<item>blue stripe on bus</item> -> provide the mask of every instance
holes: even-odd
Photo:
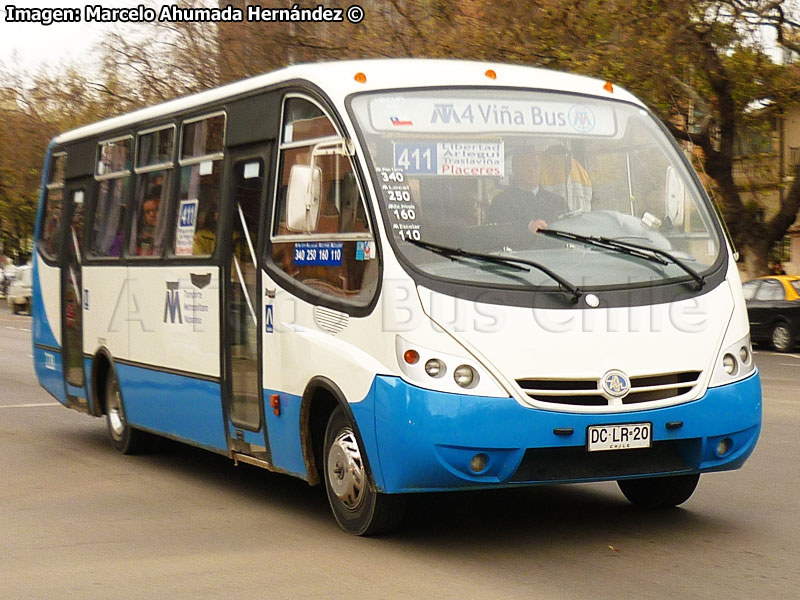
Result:
[[[279,470],[307,479],[307,471],[303,456],[300,432],[300,416],[301,396],[264,389],[264,406],[272,463]],[[280,416],[276,416],[270,404],[270,398],[271,394],[278,394],[280,398]]]
[[[652,434],[654,442],[672,440],[686,452],[683,458],[693,472],[701,472],[734,469],[741,466],[754,448],[760,431],[761,415],[761,391],[758,373],[751,377],[731,385],[709,389],[702,399],[675,406],[652,410],[607,414],[586,414],[564,413],[526,408],[510,398],[489,398],[434,392],[413,386],[396,377],[378,376],[372,392],[360,406],[351,404],[363,438],[373,428],[378,449],[377,453],[368,452],[372,472],[379,489],[388,493],[482,488],[521,485],[510,481],[528,448],[584,448],[588,425],[649,422],[653,424]],[[469,469],[470,460],[480,452],[490,457],[486,470],[476,476]],[[716,445],[726,436],[733,440],[733,449],[723,457],[715,455]],[[548,483],[598,480],[603,478],[578,479],[565,472]],[[573,428],[572,436],[555,435],[554,429]],[[667,422],[683,422],[679,429],[666,429]]]
[[[215,451],[227,453],[227,442],[225,432],[225,421],[223,417],[219,383],[123,364],[116,364],[116,370],[122,391],[126,415],[130,424],[188,442]]]
[[[63,375],[62,355],[60,351],[42,348],[38,346],[34,345],[33,349],[34,363],[34,368],[41,385],[62,404],[66,404],[66,396]]]

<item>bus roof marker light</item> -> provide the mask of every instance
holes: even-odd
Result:
[[[492,69],[489,69],[485,71],[485,76],[490,79],[495,80],[496,80],[497,76],[496,72]]]
[[[606,81],[603,87],[603,89],[610,93],[614,93],[614,90],[612,82],[608,81]]]
[[[362,84],[366,83],[367,79],[365,74],[362,72],[358,72],[354,77],[355,81]]]

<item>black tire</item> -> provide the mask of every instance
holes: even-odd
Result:
[[[650,509],[669,508],[682,504],[690,498],[697,486],[700,474],[684,475],[623,480],[617,482],[620,489],[627,499],[635,505]]]
[[[323,457],[324,478],[328,499],[333,513],[342,530],[355,535],[366,536],[389,532],[399,526],[402,521],[405,509],[405,497],[378,493],[372,485],[354,427],[341,407],[337,407],[330,416],[326,430]]]
[[[127,421],[121,392],[114,371],[110,370],[106,379],[106,390],[105,401],[106,423],[112,446],[122,454],[136,454],[148,452],[155,448],[155,438],[146,432],[132,428]]]
[[[16,315],[20,313],[19,307],[16,302],[13,302],[12,305],[12,311],[14,315]]]
[[[789,352],[794,348],[795,342],[794,334],[788,323],[782,321],[773,325],[770,336],[771,344],[776,351],[783,352]]]

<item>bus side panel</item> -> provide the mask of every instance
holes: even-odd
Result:
[[[287,472],[304,479],[308,476],[301,445],[300,422],[300,415],[301,397],[293,394],[283,393],[273,390],[264,390],[265,415],[269,436],[269,442],[273,465],[278,469]],[[280,401],[280,415],[276,415],[271,403],[270,395],[278,394]]]
[[[62,356],[60,352],[42,348],[35,346],[33,351],[35,371],[37,375],[39,383],[62,404],[66,404],[66,394],[64,385],[63,372]]]
[[[61,333],[60,300],[61,294],[60,271],[58,267],[47,265],[38,253],[34,263],[32,302],[33,317],[33,342],[61,349]]]
[[[32,339],[33,343],[34,368],[40,384],[61,403],[66,403],[66,394],[64,386],[60,336],[60,314],[59,309],[60,287],[60,276],[58,268],[48,266],[37,253],[34,262],[32,301],[33,325]]]
[[[113,266],[85,266],[82,270],[82,282],[84,290],[83,325],[83,350],[85,354],[94,355],[100,347],[104,347],[115,357],[123,358],[129,356],[128,335],[127,267]]]
[[[219,287],[219,267],[198,264],[190,266],[176,266],[160,267],[132,265],[128,267],[128,307],[129,355],[125,357],[137,363],[216,378],[220,376]]]
[[[122,393],[127,418],[130,424],[136,427],[156,432],[212,450],[227,453],[227,447],[220,395],[220,384],[216,382],[124,364],[117,363],[116,369]]]

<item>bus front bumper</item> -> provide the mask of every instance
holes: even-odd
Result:
[[[415,387],[396,377],[377,377],[370,392],[363,401],[351,404],[378,490],[388,493],[477,489],[548,483],[562,483],[612,480],[628,478],[739,469],[756,446],[761,424],[761,388],[758,373],[737,383],[708,389],[703,398],[671,407],[622,413],[585,414],[548,411],[524,407],[512,398],[488,398],[437,392]],[[652,446],[646,449],[588,452],[586,448],[587,428],[591,425],[652,423]]]

